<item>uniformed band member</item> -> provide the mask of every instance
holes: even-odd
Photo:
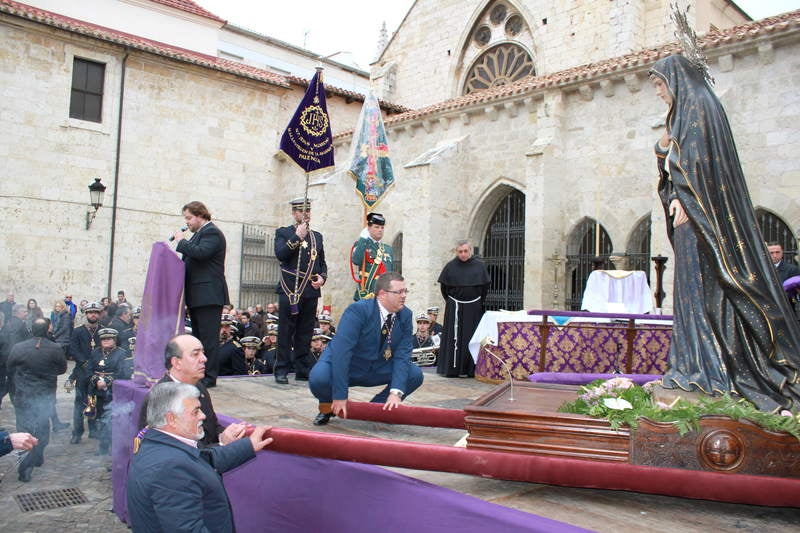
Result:
[[[124,361],[128,355],[127,351],[116,345],[118,333],[114,328],[101,328],[98,333],[100,340],[100,347],[93,350],[90,364],[92,373],[89,380],[87,405],[85,413],[89,418],[95,417],[97,421],[97,430],[99,442],[98,454],[101,455],[110,453],[111,438],[111,410],[109,405],[113,399],[113,382],[118,379],[126,379],[124,375]]]
[[[127,348],[128,353],[126,357],[123,362],[123,368],[121,371],[121,375],[125,377],[122,378],[128,380],[132,379],[133,374],[134,370],[134,359],[135,353],[136,337],[129,337],[127,343],[128,343]]]
[[[311,355],[313,358],[315,364],[321,356],[326,344],[330,339],[330,337],[324,334],[323,330],[320,328],[315,328],[314,331],[311,342]]]
[[[272,372],[272,368],[265,359],[261,358],[262,354],[259,350],[262,344],[261,340],[255,336],[247,336],[242,338],[241,343],[243,347],[244,359],[244,363],[246,367],[246,373],[249,375],[257,375],[266,374]]]
[[[268,373],[274,373],[277,356],[277,342],[279,327],[277,323],[271,323],[266,325],[266,334],[262,340],[262,344],[259,353],[258,357],[266,361],[268,368]]]
[[[393,251],[391,246],[384,244],[382,240],[384,234],[385,218],[381,213],[368,213],[367,218],[367,226],[353,246],[351,254],[351,260],[355,274],[354,278],[358,286],[354,294],[354,300],[373,298],[376,278],[383,273],[393,269]]]
[[[244,361],[244,352],[240,343],[236,335],[238,329],[234,324],[234,317],[229,314],[222,314],[220,322],[219,346],[217,351],[219,362],[219,375],[223,376],[230,375],[245,375],[247,371]]]
[[[412,341],[412,349],[432,347],[436,345],[429,331],[430,325],[430,318],[424,313],[419,313],[416,317],[417,330]]]
[[[432,306],[427,309],[427,313],[430,320],[430,326],[429,330],[431,335],[436,335],[440,337],[443,331],[443,327],[437,320],[440,310],[439,306]]]
[[[296,373],[294,377],[298,380],[307,380],[311,365],[310,356],[310,342],[316,320],[317,302],[321,294],[320,289],[326,281],[327,273],[322,234],[309,229],[311,209],[310,201],[301,198],[291,201],[294,224],[276,230],[274,244],[276,256],[280,262],[281,272],[281,279],[276,291],[279,295],[279,323],[277,360],[275,368],[275,381],[280,384],[288,384],[287,374],[294,365]]]
[[[335,327],[331,315],[327,313],[321,313],[318,318],[319,326],[322,330],[322,333],[332,339],[335,334]]]
[[[103,308],[99,302],[93,302],[85,305],[84,312],[86,321],[83,326],[74,329],[70,338],[70,344],[68,350],[68,359],[75,361],[75,366],[68,379],[68,387],[73,387],[75,395],[73,413],[73,430],[70,443],[75,444],[79,443],[84,432],[84,411],[86,407],[88,385],[91,372],[89,366],[92,353],[100,344],[98,334],[100,314]],[[96,419],[88,419],[89,438],[96,438]]]

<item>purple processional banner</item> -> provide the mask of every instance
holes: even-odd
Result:
[[[332,131],[327,110],[325,92],[322,77],[322,69],[319,68],[312,79],[304,96],[282,136],[279,148],[307,174],[314,171],[334,166],[334,153]]]
[[[184,303],[184,285],[185,269],[184,264],[175,252],[164,242],[158,242],[153,245],[146,278],[142,303],[142,314],[138,326],[133,379],[135,383],[149,385],[159,380],[164,374],[164,351],[167,341],[174,335],[184,333],[185,308]]]

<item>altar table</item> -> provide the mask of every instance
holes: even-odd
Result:
[[[519,315],[510,315],[511,320],[506,320],[502,313],[486,314],[482,320],[496,327],[495,346],[488,345],[481,348],[478,333],[484,334],[493,326],[485,324],[480,325],[469,346],[477,346],[475,378],[487,382],[499,382],[507,380],[509,371],[514,380],[528,380],[530,375],[539,372],[662,374],[666,373],[672,326],[672,316],[572,312],[557,310],[535,310],[526,312],[525,320],[515,320]],[[504,362],[508,370],[503,368]]]

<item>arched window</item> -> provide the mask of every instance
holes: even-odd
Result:
[[[392,259],[393,265],[392,270],[401,274],[402,274],[402,260],[403,234],[401,231],[395,238],[392,243],[392,247],[393,255]]]
[[[594,258],[599,257],[602,261],[598,266],[602,269],[614,268],[609,259],[613,249],[613,244],[605,228],[592,218],[585,218],[571,231],[567,244],[566,281],[568,285],[566,296],[566,305],[569,310],[580,310],[587,279],[595,267]]]
[[[490,310],[504,309],[509,310],[522,310],[523,302],[525,236],[525,195],[515,189],[504,197],[494,212],[483,239],[483,259],[487,266],[491,281],[484,308]]]
[[[785,223],[781,217],[763,208],[758,208],[756,211],[756,216],[759,229],[765,242],[778,242],[782,247],[784,251],[784,258],[788,260],[794,260],[797,253],[797,241],[790,227]]]
[[[510,3],[504,0],[496,0],[487,3],[475,21],[461,52],[458,74],[462,80],[461,93],[465,94],[511,83],[535,74],[535,67],[532,53],[534,49],[533,32],[520,11]]]
[[[534,67],[532,58],[521,46],[510,43],[505,43],[496,46],[482,54],[473,65],[466,79],[463,93],[468,94],[474,91],[512,83],[530,75],[534,74]]]

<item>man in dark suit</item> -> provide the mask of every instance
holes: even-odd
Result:
[[[270,444],[274,439],[265,436],[271,428],[264,426],[255,428],[249,439],[242,439],[224,447],[198,448],[195,442],[203,436],[202,422],[205,417],[200,407],[198,388],[182,383],[166,383],[156,385],[149,394],[147,421],[150,429],[144,436],[137,452],[132,458],[127,485],[127,503],[133,532],[212,531],[226,533],[234,530],[230,503],[220,475],[254,458],[256,452]]]
[[[210,394],[202,382],[205,371],[206,360],[201,342],[192,335],[185,334],[175,336],[168,341],[165,350],[165,361],[166,373],[158,383],[165,383],[176,382],[194,385],[200,392],[199,400],[204,417],[203,425],[204,435],[198,440],[201,447],[207,447],[219,444],[228,444],[245,436],[245,425],[241,423],[233,423],[224,428],[219,423],[212,402]],[[139,420],[139,427],[143,428],[146,424],[147,405],[149,401],[149,394],[142,405]]]
[[[287,374],[294,362],[296,380],[307,380],[312,364],[310,358],[310,343],[315,325],[318,299],[321,295],[320,290],[327,278],[327,272],[322,235],[318,232],[309,229],[310,215],[310,200],[299,198],[291,202],[295,224],[277,229],[274,242],[275,254],[280,262],[281,270],[281,280],[276,290],[279,295],[279,319],[277,360],[275,368],[275,381],[280,384],[288,384]]]
[[[191,318],[193,335],[201,340],[208,361],[203,382],[206,387],[215,387],[219,369],[217,356],[218,338],[222,306],[230,303],[225,274],[226,241],[224,235],[211,221],[211,215],[205,205],[197,200],[185,205],[182,210],[186,226],[193,234],[189,240],[184,239],[186,232],[176,231],[173,236],[178,242],[176,251],[182,254],[186,272],[185,281],[185,299]]]
[[[314,425],[326,425],[332,416],[348,416],[346,407],[349,386],[387,386],[370,401],[384,404],[384,410],[391,410],[399,406],[402,399],[408,396],[423,383],[422,371],[411,362],[412,340],[413,336],[412,313],[405,305],[407,290],[402,276],[396,272],[387,272],[379,277],[375,286],[376,298],[356,301],[346,309],[340,321],[336,336],[332,339],[311,372],[309,384],[312,393],[320,402],[320,411],[314,421]]]
[[[794,261],[790,261],[784,260],[784,252],[780,243],[776,242],[769,242],[767,247],[781,283],[792,277],[800,275],[800,269]]]
[[[7,362],[10,395],[15,407],[17,431],[31,433],[39,442],[19,465],[19,481],[30,482],[33,468],[43,465],[44,459],[44,449],[49,442],[50,432],[50,417],[55,405],[57,381],[57,376],[66,372],[67,364],[64,352],[61,346],[47,338],[50,321],[40,317],[32,322],[32,338],[16,344],[12,349]]]

